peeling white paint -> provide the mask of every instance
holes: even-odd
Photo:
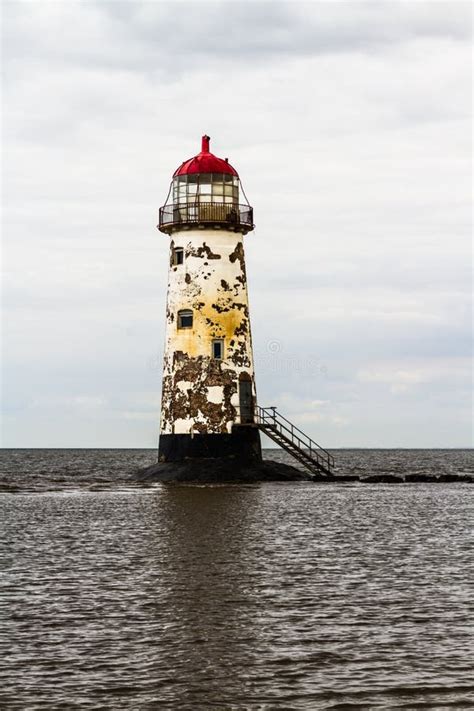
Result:
[[[188,390],[192,388],[192,382],[183,380],[182,381],[178,381],[176,384],[178,389],[183,392],[187,392]]]
[[[171,237],[171,247],[182,247],[185,255],[183,264],[170,266],[169,273],[162,404],[161,430],[162,434],[190,432],[192,425],[199,432],[226,432],[238,418],[239,395],[238,390],[239,377],[243,372],[251,380],[254,399],[256,395],[245,267],[243,260],[243,235],[224,229],[193,229],[174,232]],[[178,311],[190,308],[193,313],[193,327],[178,329]],[[224,358],[220,362],[212,358],[212,339],[224,339]]]
[[[209,402],[216,404],[221,404],[223,401],[223,386],[208,386],[207,389],[208,396],[207,398]]]
[[[179,418],[174,421],[173,433],[178,434],[187,434],[191,433],[191,430],[193,426],[194,422],[191,418]]]

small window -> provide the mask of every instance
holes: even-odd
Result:
[[[183,248],[174,248],[173,255],[173,264],[176,265],[182,265],[184,261],[184,252]]]
[[[192,328],[193,324],[193,314],[192,310],[182,310],[178,312],[178,320],[177,324],[179,329]]]
[[[214,339],[212,342],[212,357],[215,359],[223,359],[224,347],[224,343],[223,339]]]

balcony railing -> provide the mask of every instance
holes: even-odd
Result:
[[[253,208],[247,205],[239,205],[211,202],[201,203],[168,204],[160,208],[158,229],[166,233],[170,233],[178,229],[204,226],[216,226],[246,233],[254,229],[253,218]]]

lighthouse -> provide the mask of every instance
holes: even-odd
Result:
[[[200,153],[182,163],[174,172],[164,206],[160,208],[158,229],[169,239],[169,256],[165,337],[158,463],[137,473],[138,478],[166,482],[171,481],[228,482],[232,481],[321,480],[332,476],[333,456],[272,407],[262,407],[257,403],[243,237],[254,230],[253,211],[246,197],[238,173],[227,158],[220,158],[210,152],[210,137],[204,134]],[[298,462],[304,469],[273,459],[263,459],[260,438],[261,431]]]
[[[238,172],[226,158],[219,158],[210,152],[210,138],[205,134],[199,154],[181,164],[173,175],[166,203],[160,210],[158,229],[170,238],[164,359],[159,450],[159,462],[181,461],[196,458],[231,458],[244,461],[261,460],[260,434],[255,422],[256,392],[244,248],[244,237],[254,229],[252,208],[245,198]]]

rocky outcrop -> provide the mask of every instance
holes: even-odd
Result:
[[[474,483],[474,477],[469,474],[432,474],[416,472],[403,475],[394,475],[387,472],[362,476],[352,474],[337,476],[315,475],[287,464],[270,460],[253,460],[245,461],[231,457],[222,457],[208,458],[203,457],[185,459],[181,461],[160,462],[138,471],[133,476],[134,480],[146,482],[217,484],[271,482],[295,482],[308,481],[325,484],[350,483],[371,484],[388,483],[392,484],[417,483]]]
[[[404,478],[393,474],[384,473],[382,474],[378,474],[360,477],[360,481],[363,483],[404,483]]]
[[[247,483],[281,481],[308,481],[312,480],[310,473],[280,462],[268,461],[241,461],[229,458],[190,459],[178,462],[161,462],[136,472],[133,477],[139,481],[195,483]]]

